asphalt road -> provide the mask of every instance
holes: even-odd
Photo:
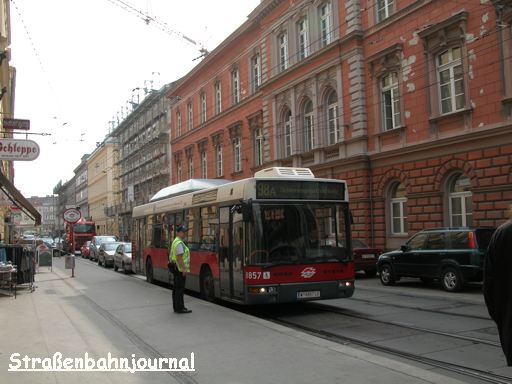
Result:
[[[194,313],[182,323],[180,317],[171,312],[171,291],[159,286],[148,284],[139,276],[127,276],[99,266],[91,261],[77,258],[76,278],[71,281],[63,280],[73,292],[72,304],[87,320],[96,324],[97,333],[86,337],[107,351],[109,346],[121,351],[152,357],[186,355],[192,346],[201,345],[204,350],[202,355],[215,356],[210,367],[204,365],[203,372],[214,372],[224,352],[229,359],[227,372],[210,378],[191,375],[173,374],[166,378],[159,374],[145,376],[144,382],[222,382],[231,376],[237,379],[246,375],[250,378],[245,382],[255,382],[260,370],[246,358],[242,359],[242,353],[268,351],[261,358],[268,358],[272,369],[268,377],[282,377],[281,382],[309,380],[307,375],[315,373],[300,359],[310,359],[300,350],[279,353],[278,343],[269,350],[264,344],[264,334],[250,335],[258,328],[226,311],[225,317],[211,319],[214,323],[220,321],[233,322],[233,334],[212,333],[212,329],[204,327],[205,317],[213,313],[212,304],[188,297],[184,300],[193,305]],[[512,378],[512,369],[505,366],[505,361],[499,347],[496,328],[488,316],[480,286],[476,283],[460,293],[446,293],[436,284],[426,286],[412,279],[405,279],[393,287],[384,287],[377,278],[369,279],[362,276],[356,280],[356,290],[353,298],[314,302],[290,306],[273,306],[255,310],[251,314],[267,318],[270,310],[272,316],[304,326],[313,327],[378,345],[394,348],[440,360],[473,367]],[[341,366],[342,362],[334,355],[321,362],[324,367],[323,374],[335,372],[330,364]],[[381,353],[384,357],[446,375],[445,372]],[[217,351],[213,346],[223,342],[228,338],[235,350]],[[171,326],[175,320],[185,325],[185,333]],[[246,308],[228,305],[229,309],[235,309],[245,316]],[[454,374],[453,378],[466,382],[479,383]],[[315,360],[315,370],[320,371],[319,362]],[[284,367],[288,364],[295,364],[295,369]],[[232,359],[239,355],[241,360],[236,363]],[[62,260],[56,260],[56,265],[62,267]],[[209,343],[215,350],[209,350]]]
[[[512,379],[512,368],[507,367],[499,342],[496,326],[489,317],[483,298],[481,284],[472,284],[459,293],[451,293],[443,291],[439,284],[433,283],[427,286],[416,279],[404,279],[395,286],[382,286],[378,278],[366,278],[360,275],[356,281],[356,288],[353,298],[306,303],[300,307],[294,306],[283,307],[277,312],[267,308],[264,316],[274,318],[299,327],[316,330],[333,335],[337,335],[372,345],[393,349],[428,358],[496,374]],[[454,373],[453,377],[467,382],[478,383],[483,381],[469,379]]]
[[[133,275],[129,276],[99,266],[91,261],[77,258],[76,278],[69,278],[70,270],[63,270],[63,259],[55,258],[54,273],[44,272],[36,275],[39,285],[34,294],[21,294],[15,304],[27,303],[21,307],[28,313],[23,319],[24,328],[31,330],[32,339],[24,338],[25,348],[19,348],[15,339],[10,340],[9,350],[21,350],[43,356],[58,350],[71,357],[86,351],[100,358],[111,352],[120,357],[128,357],[132,354],[154,358],[170,356],[187,356],[195,352],[197,372],[145,373],[136,374],[97,372],[88,374],[78,373],[70,377],[71,373],[6,376],[7,381],[2,379],[3,368],[0,360],[0,382],[53,383],[75,382],[86,383],[154,383],[173,382],[186,384],[203,383],[291,383],[295,384],[317,382],[340,383],[344,382],[393,384],[410,383],[450,383],[446,376],[380,355],[323,339],[245,314],[244,308],[213,304],[190,296],[185,297],[185,304],[194,311],[189,315],[174,314],[171,309],[171,291],[164,287],[148,284],[145,280]],[[29,311],[33,306],[41,327],[33,329],[30,325],[34,314]]]

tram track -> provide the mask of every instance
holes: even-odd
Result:
[[[407,329],[444,336],[460,340],[468,341],[474,343],[489,345],[494,347],[501,348],[501,344],[497,342],[456,334],[425,328],[399,322],[379,320],[371,317],[358,314],[324,304],[320,303],[310,303],[310,306],[316,309],[327,312],[334,313],[353,318],[355,318],[373,322],[386,325],[394,326]],[[437,314],[442,312],[433,312]]]
[[[344,345],[351,344],[371,350],[403,358],[407,360],[427,365],[431,367],[440,369],[461,375],[466,377],[470,377],[487,383],[504,384],[508,384],[512,383],[512,378],[490,372],[468,367],[439,360],[404,351],[398,349],[380,345],[355,338],[334,333],[329,331],[317,329],[312,327],[276,317],[268,317],[265,319],[284,326],[303,331],[309,334]]]
[[[437,337],[444,345],[450,344],[453,339],[454,351],[457,349],[455,340],[459,340],[458,344],[465,342],[470,351],[473,346],[496,349],[496,354],[501,354],[501,347],[499,342],[432,329],[425,328],[395,321],[382,320],[350,310],[334,307],[327,304],[315,302],[307,302],[298,307],[289,306],[278,311],[269,308],[255,315],[284,326],[288,327],[344,345],[351,345],[365,349],[397,357],[434,368],[460,375],[469,382],[476,383],[494,383],[499,384],[512,383],[512,377],[498,374],[491,371],[471,366],[471,355],[461,359],[460,348],[458,357],[451,361],[434,357],[425,356],[428,352],[419,352],[416,348],[412,349],[404,343],[402,348],[396,341],[404,337],[412,337],[425,335],[429,338]],[[387,333],[397,335],[389,339],[389,337],[370,340],[366,337],[371,334],[371,330],[376,328],[373,324],[386,327]],[[342,326],[339,331],[332,328],[335,323],[346,324],[346,329],[350,332],[344,332]],[[358,326],[364,329],[368,329],[368,334],[361,337],[357,330]],[[339,323],[334,317],[325,317],[325,313],[340,317]],[[405,334],[398,329],[404,329],[415,332],[412,334]],[[354,319],[355,332],[353,327],[346,319]],[[452,315],[451,313],[441,315]]]
[[[430,308],[432,309],[415,306],[403,305],[397,304],[384,302],[375,300],[363,299],[358,299],[353,297],[349,300],[375,305],[380,305],[391,306],[396,308],[417,310],[419,311],[438,314],[442,314],[467,318],[471,318],[479,320],[491,320],[487,315],[487,317],[469,314],[465,314],[453,312],[446,310]],[[452,304],[448,308],[452,309],[463,306],[472,305],[476,305],[474,304],[461,303],[456,306]]]

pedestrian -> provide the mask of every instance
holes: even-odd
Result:
[[[496,322],[503,351],[505,355],[508,366],[512,366],[512,203],[509,208],[509,220],[498,228],[494,233],[490,241],[488,248],[484,266],[484,296],[488,311],[492,319]]]
[[[190,250],[184,242],[186,236],[187,228],[183,226],[179,226],[177,229],[177,234],[172,244],[169,257],[170,261],[173,266],[172,270],[174,277],[174,284],[172,296],[173,302],[173,308],[175,313],[188,313],[193,312],[184,306],[184,294],[186,278],[186,274],[190,271]]]

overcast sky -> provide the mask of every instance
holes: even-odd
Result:
[[[59,180],[69,180],[83,155],[93,151],[97,142],[102,141],[108,132],[109,122],[131,98],[133,88],[144,86],[144,81],[153,79],[161,85],[175,80],[187,73],[199,61],[193,61],[199,54],[199,48],[174,35],[163,32],[152,21],[148,25],[135,15],[115,5],[119,0],[11,0],[11,65],[16,67],[15,117],[31,121],[30,133],[42,133],[51,135],[17,135],[16,138],[27,138],[40,144],[41,153],[38,159],[28,162],[18,161],[14,163],[15,175],[14,184],[26,197],[50,195]],[[212,50],[246,20],[247,15],[259,4],[259,0],[196,0],[186,1],[160,0],[121,0],[150,15],[170,28],[204,45],[207,49]]]

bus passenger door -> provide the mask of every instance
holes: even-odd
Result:
[[[229,254],[231,254],[230,245],[230,207],[221,207],[219,213],[220,218],[219,235],[219,275],[220,297],[231,298],[231,290],[230,283],[231,279],[230,260]]]
[[[244,295],[243,266],[244,238],[244,224],[241,213],[231,212],[231,207],[222,207],[220,210],[220,227],[219,250],[219,261],[220,289],[221,297],[232,299],[243,299]]]
[[[231,260],[232,268],[232,297],[235,299],[244,299],[244,292],[243,265],[245,244],[244,223],[241,213],[235,212],[231,214],[231,236],[232,250],[231,254],[232,256]]]

